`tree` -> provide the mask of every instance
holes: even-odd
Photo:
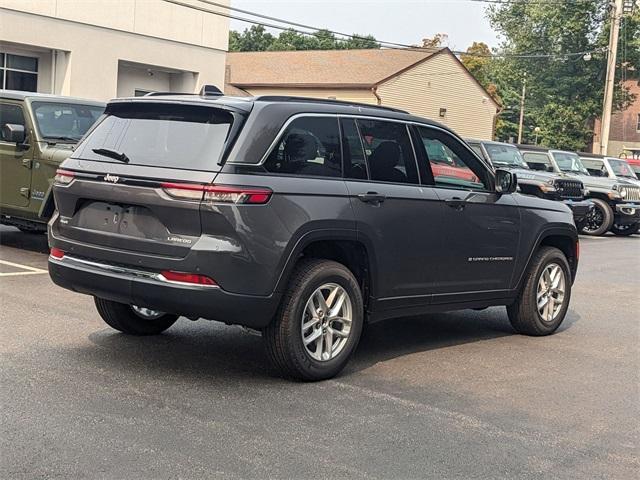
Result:
[[[350,38],[339,38],[327,30],[320,30],[310,35],[302,34],[292,29],[285,30],[276,36],[266,32],[265,28],[259,25],[255,25],[241,32],[231,30],[229,36],[229,51],[258,51],[317,50],[356,49],[363,49],[380,48],[380,45],[373,36],[353,34]]]
[[[527,92],[525,112],[525,141],[532,141],[532,127],[540,127],[540,142],[552,147],[580,150],[587,148],[592,141],[594,120],[601,113],[606,61],[605,53],[594,53],[589,60],[579,56],[567,56],[568,53],[602,50],[608,43],[609,16],[606,3],[599,0],[586,0],[579,2],[529,2],[525,0],[514,0],[488,7],[487,14],[494,29],[505,38],[498,51],[506,55],[555,54],[549,58],[509,58],[491,60],[490,65],[473,65],[481,79],[487,71],[506,107],[497,125],[497,136],[502,140],[514,135],[518,119],[520,90],[525,73],[527,77]],[[624,19],[620,51],[626,50],[626,73],[637,67],[640,60],[639,37],[639,22],[637,17]],[[624,108],[630,102],[619,83],[617,90],[616,108]],[[623,69],[618,69],[619,78]]]
[[[492,76],[492,66],[491,51],[487,44],[480,42],[473,42],[473,44],[466,49],[467,54],[462,54],[460,58],[462,62],[470,72],[498,103],[501,103],[495,83],[491,80]]]

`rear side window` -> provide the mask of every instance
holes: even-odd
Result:
[[[375,120],[368,120],[358,119],[357,123],[365,153],[370,180],[386,182],[415,184],[419,183],[415,159],[407,127],[404,123]]]
[[[114,163],[118,161],[109,157],[95,153],[95,149],[108,149],[125,155],[130,159],[129,164],[193,170],[216,171],[220,169],[218,162],[228,142],[228,136],[234,117],[228,112],[217,108],[168,104],[131,104],[111,105],[107,111],[107,115],[88,135],[72,157]]]
[[[345,178],[358,179],[368,179],[367,163],[361,139],[354,119],[350,118],[344,118],[340,120],[342,133],[342,137],[344,161],[344,174]]]
[[[268,172],[306,176],[341,177],[342,173],[340,139],[339,134],[338,121],[336,117],[300,117],[293,120],[287,127],[269,155],[264,165]]]

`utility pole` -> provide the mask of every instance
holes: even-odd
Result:
[[[615,75],[620,22],[623,11],[623,0],[615,0],[614,7],[611,16],[610,36],[607,60],[607,68],[606,79],[603,103],[603,111],[601,121],[600,150],[600,155],[607,155],[607,150],[609,141],[615,79]]]
[[[520,111],[519,122],[518,135],[518,139],[517,143],[520,144],[522,143],[523,126],[524,120],[524,108],[525,104],[526,86],[526,71],[524,74],[522,87],[522,91],[520,103]]]

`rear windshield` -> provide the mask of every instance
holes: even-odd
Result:
[[[96,150],[108,150],[126,156],[129,164],[192,170],[219,171],[218,161],[224,151],[234,117],[227,111],[210,107],[191,106],[170,104],[134,104],[111,105],[107,108],[107,114],[81,144],[72,157],[112,163],[120,163],[111,156],[97,153]]]

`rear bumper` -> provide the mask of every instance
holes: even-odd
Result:
[[[630,224],[634,224],[640,222],[640,203],[626,203],[624,204],[616,204],[615,208],[616,218],[616,223],[626,225]]]
[[[225,291],[218,287],[182,284],[168,281],[154,272],[149,272],[95,262],[66,255],[61,259],[49,257],[48,265],[50,276],[54,283],[66,289],[126,304],[137,305],[193,318],[204,318],[258,329],[266,326],[275,314],[279,300],[275,295],[266,297],[234,294]]]
[[[571,209],[575,223],[578,223],[584,220],[587,215],[593,208],[593,203],[588,200],[577,201],[567,200],[563,200],[563,203]]]

